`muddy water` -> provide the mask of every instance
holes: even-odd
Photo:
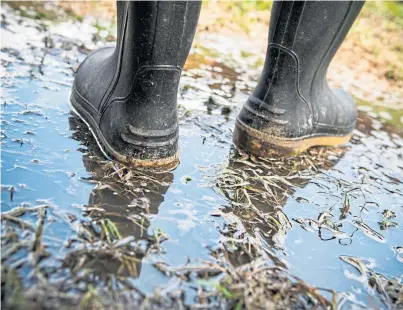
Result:
[[[136,265],[136,274],[129,278],[132,284],[148,295],[156,288],[185,289],[185,302],[191,305],[195,300],[197,284],[193,278],[186,282],[169,277],[154,266],[157,262],[174,267],[214,260],[217,250],[239,253],[226,248],[229,222],[238,221],[238,229],[258,239],[273,257],[273,264],[284,264],[294,274],[310,284],[342,292],[347,305],[385,307],[379,294],[353,266],[341,258],[348,256],[361,259],[365,267],[390,279],[403,276],[402,253],[398,251],[403,244],[403,145],[402,130],[403,112],[378,107],[378,105],[360,102],[359,122],[351,143],[340,151],[322,150],[329,164],[310,173],[310,178],[293,186],[281,187],[281,198],[275,201],[259,198],[254,205],[263,213],[273,212],[282,208],[291,225],[274,234],[270,228],[234,210],[234,196],[224,194],[218,179],[221,173],[239,159],[231,147],[231,133],[236,115],[257,79],[259,57],[246,53],[248,47],[207,36],[199,37],[188,61],[180,89],[180,166],[173,172],[154,176],[158,182],[151,181],[148,175],[135,184],[135,194],[111,179],[102,167],[107,163],[100,161],[94,142],[82,122],[70,113],[68,99],[74,70],[88,51],[96,45],[91,39],[91,26],[71,23],[45,23],[18,16],[5,7],[7,14],[2,15],[2,144],[2,212],[21,206],[51,205],[44,230],[44,242],[52,257],[43,261],[43,265],[58,266],[69,250],[65,243],[75,236],[74,225],[78,222],[90,224],[103,213],[116,225],[122,237],[134,236],[140,245],[160,231],[168,238],[162,242],[162,249],[142,256]],[[118,267],[107,263],[100,267],[115,273]],[[240,256],[233,259],[234,264],[249,262]],[[8,263],[15,262],[27,253],[22,251]],[[261,169],[243,163],[238,169]],[[29,272],[29,265],[20,266],[21,275]],[[28,214],[23,219],[34,222],[36,218]],[[292,165],[301,158],[288,160]]]

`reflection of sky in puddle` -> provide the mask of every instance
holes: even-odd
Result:
[[[83,56],[77,50],[76,46],[67,52],[61,49],[66,39],[54,36],[56,48],[48,50],[42,69],[44,75],[38,75],[38,68],[43,52],[41,31],[28,38],[30,28],[10,22],[9,29],[19,34],[14,37],[3,28],[2,33],[8,33],[7,47],[15,48],[29,64],[19,60],[15,50],[3,50],[2,138],[2,210],[6,211],[24,203],[35,205],[46,201],[55,207],[49,212],[56,221],[45,227],[45,239],[54,237],[64,241],[72,235],[69,227],[57,218],[60,212],[85,220],[91,220],[82,214],[82,206],[100,206],[118,212],[138,212],[126,209],[128,204],[139,203],[132,197],[120,197],[117,189],[94,189],[95,185],[82,179],[89,178],[96,168],[82,164],[87,158],[86,141],[77,141],[71,138],[76,123],[70,121],[68,99],[72,77],[72,69]],[[352,213],[343,221],[341,230],[354,237],[344,244],[337,239],[322,242],[317,231],[310,232],[303,229],[294,220],[292,229],[287,233],[283,250],[276,252],[288,261],[291,271],[308,283],[341,291],[359,291],[361,284],[346,277],[345,269],[353,270],[339,259],[339,255],[350,255],[374,260],[376,271],[390,277],[400,275],[402,268],[391,246],[402,246],[403,204],[402,171],[403,167],[401,130],[385,123],[388,117],[384,113],[382,122],[370,120],[363,111],[360,115],[365,134],[357,132],[350,149],[332,169],[319,174],[304,187],[296,190],[285,203],[284,210],[289,218],[317,219],[319,214],[332,208],[333,221],[338,223],[345,192],[353,188],[360,188],[365,191],[365,200],[360,189],[351,194]],[[153,267],[152,262],[163,261],[172,266],[185,265],[189,260],[211,259],[209,249],[218,245],[223,218],[211,216],[211,212],[221,206],[229,206],[229,201],[216,193],[206,182],[200,168],[223,163],[228,158],[231,142],[231,132],[236,114],[247,95],[224,84],[228,80],[220,78],[220,70],[214,69],[214,74],[198,67],[195,77],[189,72],[182,81],[180,104],[193,113],[181,119],[180,156],[181,164],[172,174],[167,185],[155,190],[155,196],[148,194],[152,210],[146,217],[148,233],[161,228],[170,238],[163,243],[164,252],[144,258],[139,279],[133,281],[146,292],[151,292],[155,287],[166,285],[168,278]],[[354,216],[359,216],[359,209],[365,201],[372,202],[361,214],[362,220],[386,239],[384,244],[370,238],[350,223]],[[395,212],[398,226],[381,231],[379,226],[384,208]],[[125,218],[113,218],[124,235],[135,235],[140,239],[140,233]],[[219,96],[226,93],[225,99],[219,98],[211,108],[213,113],[207,116],[205,103],[211,95]],[[233,107],[228,120],[220,113],[223,102]],[[64,254],[63,245],[55,245],[53,249],[58,256]],[[31,42],[37,49],[21,46],[21,41]],[[16,188],[11,202],[7,185]],[[378,131],[369,131],[370,122],[376,122]],[[358,294],[361,300],[366,300],[365,294]],[[239,80],[243,80],[242,73],[238,73]],[[392,135],[387,134],[384,129],[392,131]],[[220,67],[217,61],[212,68]],[[400,116],[392,116],[393,121]]]

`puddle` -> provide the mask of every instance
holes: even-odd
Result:
[[[180,88],[180,166],[172,173],[156,174],[129,170],[101,158],[84,124],[70,113],[68,99],[74,70],[85,56],[84,52],[98,44],[76,23],[69,22],[70,34],[60,33],[67,25],[23,18],[3,4],[2,25],[2,68],[1,125],[2,213],[21,207],[47,206],[46,211],[26,211],[19,222],[3,216],[2,231],[3,263],[18,270],[26,287],[45,281],[32,271],[32,265],[42,270],[50,286],[61,287],[67,269],[75,271],[75,278],[64,283],[66,290],[81,291],[100,286],[119,288],[122,283],[141,296],[153,294],[157,289],[182,299],[186,305],[215,303],[209,296],[200,297],[200,276],[195,267],[208,262],[213,264],[224,258],[235,267],[249,263],[257,257],[273,266],[280,266],[307,283],[339,292],[338,302],[341,307],[383,307],[396,301],[372,282],[380,275],[387,281],[397,278],[395,286],[402,286],[403,164],[403,112],[367,103],[359,103],[359,121],[352,140],[346,147],[335,149],[317,149],[297,158],[258,160],[235,152],[230,143],[236,116],[258,76],[256,65],[260,60],[241,45],[225,46],[226,41],[200,36],[188,60]],[[93,234],[118,248],[130,246],[120,257],[107,246],[101,254],[92,240]],[[32,258],[32,247],[23,244],[24,236],[26,240],[41,238],[41,247],[49,254],[45,257]],[[40,225],[41,218],[46,217],[42,233],[24,232],[20,239],[14,236],[20,225]],[[219,271],[201,272],[214,280]]]

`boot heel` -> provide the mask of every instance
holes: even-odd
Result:
[[[129,131],[133,139],[138,136],[142,142],[146,137],[152,142],[167,142],[177,136],[178,131],[177,108],[177,94],[181,71],[180,67],[167,65],[155,65],[153,66],[144,66],[139,69],[134,78],[133,83],[129,92],[124,98],[117,98],[113,100],[126,102],[125,108]],[[151,142],[150,146],[154,146]]]
[[[124,150],[125,156],[120,156],[115,152],[114,157],[123,162],[130,162],[138,166],[170,166],[175,167],[178,163],[178,139],[179,135],[177,113],[177,92],[181,71],[180,67],[166,65],[142,66],[137,72],[130,87],[129,92],[123,97],[116,97],[105,106],[100,122],[103,135],[109,137],[105,140],[110,141],[111,148]]]
[[[237,120],[235,126],[233,137],[233,142],[237,148],[238,147],[254,155],[262,158],[288,155],[289,156],[297,155],[314,146],[336,146],[341,145],[349,141],[352,134],[348,134],[343,136],[311,136],[294,139],[289,139],[271,136],[248,126]]]

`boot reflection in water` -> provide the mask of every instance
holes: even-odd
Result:
[[[180,76],[194,37],[202,2],[196,1],[149,2],[117,1],[118,29],[116,48],[102,48],[88,55],[77,71],[70,100],[74,111],[83,119],[95,137],[100,148],[106,156],[134,166],[173,169],[178,165],[178,139],[177,94]],[[233,139],[235,145],[253,154],[264,157],[277,153],[288,153],[295,154],[317,145],[332,146],[344,143],[349,140],[356,121],[356,111],[353,99],[345,91],[329,89],[325,75],[329,64],[363,6],[363,2],[347,1],[275,1],[271,13],[269,41],[265,63],[259,82],[237,118]]]
[[[142,258],[151,244],[153,236],[149,236],[148,229],[150,224],[147,214],[157,214],[159,207],[164,200],[164,196],[173,180],[173,174],[168,172],[161,173],[143,172],[139,175],[134,175],[130,178],[120,181],[115,169],[111,169],[112,162],[102,160],[102,155],[96,147],[96,142],[87,130],[84,125],[76,116],[69,117],[70,128],[73,132],[73,138],[89,148],[91,152],[83,155],[83,162],[86,169],[92,175],[91,180],[99,183],[91,192],[86,209],[92,221],[97,224],[110,220],[118,230],[121,240],[129,236],[134,244],[134,251],[139,250],[137,257],[131,259],[131,267],[129,268],[119,260],[112,257],[96,255],[93,259],[87,259],[85,267],[98,270],[100,275],[113,275],[130,276],[136,278],[140,276]],[[99,228],[103,225],[93,225],[92,228],[96,234],[103,235]]]
[[[283,262],[273,253],[273,249],[283,250],[287,233],[292,227],[294,222],[300,224],[303,229],[314,231],[322,241],[328,241],[336,239],[342,245],[350,244],[352,241],[351,237],[344,233],[342,228],[334,227],[329,219],[333,216],[314,219],[290,219],[284,210],[289,198],[295,195],[295,191],[306,192],[302,189],[308,185],[312,185],[312,180],[334,167],[344,156],[346,148],[335,148],[331,152],[324,152],[323,148],[310,149],[306,154],[296,155],[292,161],[285,157],[271,158],[267,160],[256,160],[254,156],[242,154],[232,147],[228,156],[229,160],[228,164],[219,174],[215,175],[215,183],[221,193],[231,202],[228,207],[222,210],[227,221],[229,223],[221,233],[229,238],[223,245],[227,251],[226,255],[233,266],[240,266],[252,262],[256,257],[249,253],[259,253],[263,256],[268,256],[277,266],[286,268]],[[299,196],[296,201],[304,203],[311,201],[312,196],[316,194],[316,188],[305,197]],[[237,239],[235,250],[233,246],[234,238]],[[238,233],[244,230],[249,234]],[[316,225],[316,229],[312,229],[311,225]],[[324,215],[328,212],[324,211],[320,214]],[[329,154],[334,156],[329,160]],[[241,184],[248,184],[246,187]]]

